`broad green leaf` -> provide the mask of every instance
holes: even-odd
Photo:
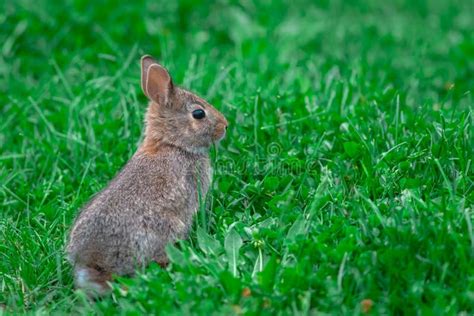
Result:
[[[294,241],[298,235],[306,234],[306,222],[303,216],[304,215],[300,215],[290,228],[287,234],[286,239],[286,243],[290,243]]]
[[[265,178],[264,182],[264,186],[266,190],[271,191],[275,191],[278,187],[280,182],[278,177],[274,176],[269,176]]]
[[[203,228],[199,227],[197,229],[197,238],[199,246],[203,252],[207,255],[211,254],[215,255],[219,252],[221,247],[220,243],[208,234],[207,233]]]
[[[277,263],[275,257],[272,257],[266,264],[263,270],[257,274],[258,280],[262,288],[267,291],[271,291],[273,287],[276,273],[277,269]]]
[[[241,291],[241,283],[240,279],[233,276],[230,272],[225,270],[219,273],[219,279],[224,288],[227,292],[229,294],[233,296],[238,299],[239,296]]]
[[[239,251],[242,245],[242,240],[240,236],[235,230],[236,229],[231,229],[228,233],[225,239],[224,243],[225,251],[226,251],[229,263],[229,268],[233,276],[237,277],[237,264],[239,255]]]
[[[175,247],[174,245],[168,244],[165,249],[168,257],[170,261],[174,264],[179,265],[177,266],[182,266],[185,260],[185,258],[182,252]]]

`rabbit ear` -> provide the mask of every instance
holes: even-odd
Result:
[[[168,101],[173,88],[172,80],[167,70],[156,62],[150,55],[144,55],[141,60],[141,86],[144,93],[148,98],[157,103],[165,105]]]

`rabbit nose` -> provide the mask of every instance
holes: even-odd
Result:
[[[222,118],[222,122],[225,128],[227,129],[227,128],[229,124],[227,120],[227,118],[226,120],[223,116]]]

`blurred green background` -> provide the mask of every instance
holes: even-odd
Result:
[[[180,314],[361,314],[473,314],[474,310],[473,156],[474,5],[473,1],[136,1],[132,2],[104,1],[3,0],[0,6],[0,313],[17,313]],[[191,238],[168,250],[172,263],[166,270],[153,265],[133,279],[120,279],[112,296],[93,302],[73,289],[70,269],[62,252],[69,228],[80,207],[109,181],[135,151],[140,141],[146,101],[139,87],[139,57],[144,54],[151,54],[170,70],[175,82],[198,93],[224,113],[230,122],[229,133],[218,149],[211,152],[215,167],[214,185],[206,206],[197,215]]]

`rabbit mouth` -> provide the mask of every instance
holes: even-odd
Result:
[[[215,143],[219,142],[224,138],[226,134],[226,130],[224,129],[220,129],[222,130],[218,130],[214,133],[213,137]]]

